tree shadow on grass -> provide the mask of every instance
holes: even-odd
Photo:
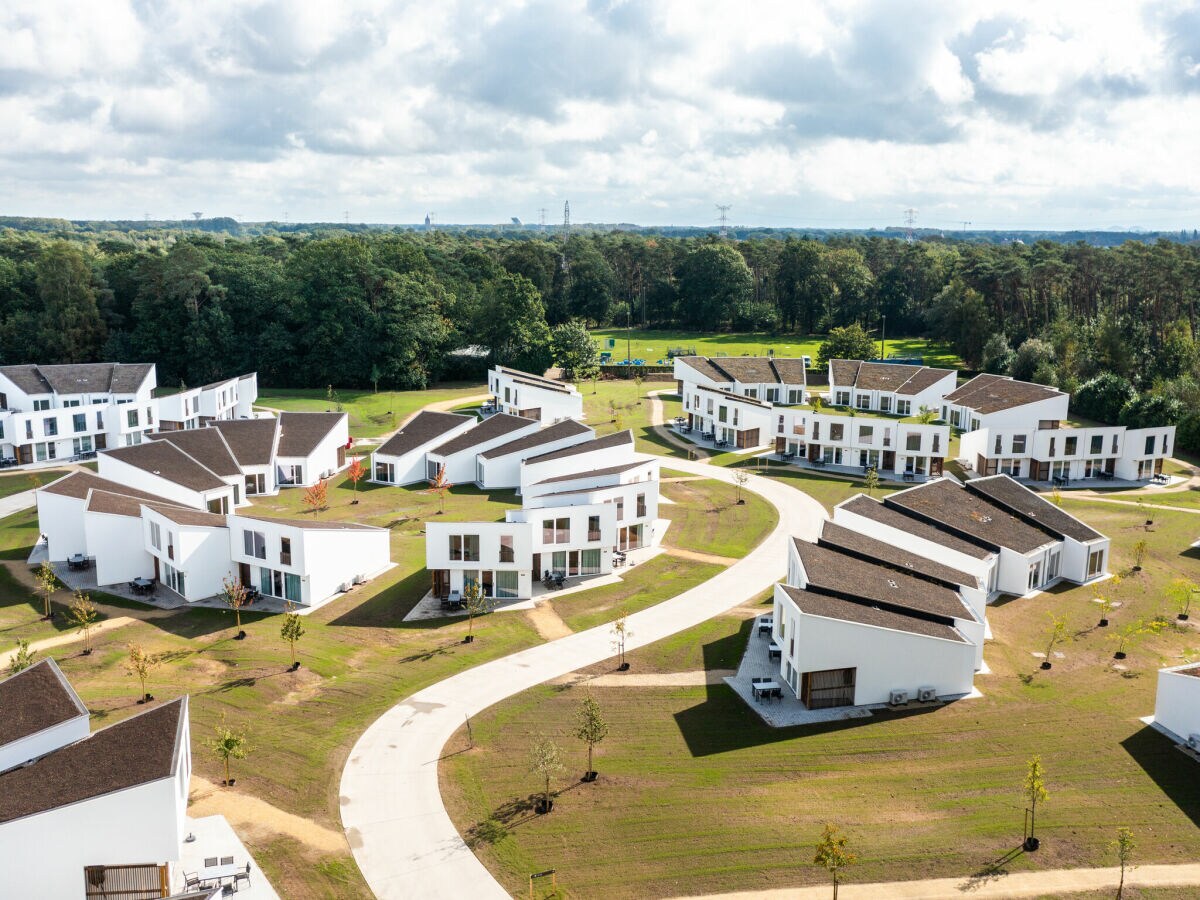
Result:
[[[1121,745],[1163,792],[1195,825],[1200,826],[1200,779],[1197,775],[1197,762],[1178,750],[1172,740],[1151,726],[1145,726],[1121,742]]]
[[[1023,846],[1018,845],[996,859],[987,863],[977,871],[973,873],[957,886],[959,891],[966,893],[974,892],[998,881],[1009,873],[1008,865],[1024,854]]]

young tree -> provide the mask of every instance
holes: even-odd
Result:
[[[429,480],[430,487],[428,493],[437,493],[440,503],[439,515],[444,514],[445,504],[445,495],[450,489],[452,485],[447,476],[446,470],[446,466],[443,462],[439,467],[435,477]]]
[[[625,648],[627,638],[632,636],[632,632],[627,627],[626,616],[623,614],[612,623],[611,634],[613,635],[612,644],[614,652],[619,653],[620,666],[621,670],[627,669],[628,665],[625,660]]]
[[[1062,499],[1061,493],[1057,487],[1054,487],[1051,492],[1051,502],[1057,507],[1061,507]]]
[[[820,346],[818,352],[817,369],[827,369],[830,359],[866,360],[875,357],[876,343],[860,324],[855,323],[848,326],[831,328],[826,339]]]
[[[76,626],[77,631],[82,632],[84,640],[83,655],[90,655],[92,651],[90,639],[90,633],[99,615],[97,610],[87,594],[80,590],[76,590],[70,608],[70,622]]]
[[[596,378],[599,373],[599,356],[596,344],[582,322],[572,321],[555,326],[551,332],[551,343],[554,363],[563,369],[564,375],[569,381],[583,381]]]
[[[588,745],[588,761],[585,779],[594,781],[595,775],[593,764],[593,752],[594,746],[602,741],[608,735],[608,726],[604,719],[598,702],[589,694],[581,702],[578,712],[578,723],[575,736]]]
[[[833,885],[833,898],[836,900],[842,877],[842,870],[854,864],[859,856],[849,848],[849,839],[836,824],[827,823],[824,827],[820,841],[816,845],[813,863],[824,868],[830,874]]]
[[[737,469],[734,473],[736,501],[738,505],[744,504],[744,500],[742,492],[750,477],[748,473],[743,469]]]
[[[209,740],[209,745],[217,757],[223,762],[225,770],[225,776],[224,786],[232,786],[234,782],[230,773],[230,762],[234,759],[243,760],[250,751],[245,733],[237,731],[227,725],[225,718],[223,713],[220,723],[215,728],[215,737]]]
[[[352,484],[354,495],[352,501],[352,505],[358,504],[357,493],[357,484],[366,476],[366,470],[362,465],[360,457],[353,457],[347,471],[347,478]]]
[[[877,469],[872,467],[867,470],[865,481],[865,486],[869,496],[873,497],[874,493],[879,487],[880,481]]]
[[[1125,827],[1120,827],[1117,832],[1117,837],[1110,845],[1116,853],[1120,869],[1120,878],[1116,896],[1116,900],[1122,900],[1124,881],[1127,869],[1135,868],[1132,862],[1136,847],[1132,831]]]
[[[314,515],[318,512],[327,508],[327,483],[324,478],[314,484],[306,488],[302,499],[304,503]]]
[[[812,409],[816,412],[821,412],[825,405],[825,398],[819,394],[811,394],[811,403]]]
[[[235,624],[238,630],[237,639],[243,639],[246,635],[241,626],[240,615],[241,609],[246,606],[249,596],[249,591],[237,578],[227,577],[223,579],[223,585],[220,598],[235,614]]]
[[[302,617],[294,611],[293,605],[289,602],[281,627],[281,636],[289,645],[291,656],[292,670],[299,669],[299,664],[296,658],[296,643],[306,633],[302,623]]]
[[[1168,595],[1178,612],[1177,617],[1181,622],[1189,619],[1190,606],[1200,589],[1192,580],[1184,578],[1174,579],[1168,589]]]
[[[1065,616],[1051,616],[1051,629],[1048,635],[1044,661],[1040,664],[1043,669],[1051,669],[1051,654],[1055,646],[1066,642],[1069,638],[1067,627],[1067,620]]]
[[[1141,539],[1134,544],[1132,548],[1134,556],[1134,571],[1140,571],[1148,548],[1147,540]]]
[[[1035,755],[1028,760],[1027,771],[1023,785],[1023,796],[1029,804],[1029,833],[1026,838],[1025,849],[1030,850],[1037,849],[1038,843],[1035,833],[1036,810],[1038,803],[1046,800],[1048,796],[1044,782],[1044,773],[1039,755]]]
[[[1125,659],[1128,651],[1139,638],[1147,634],[1158,634],[1162,627],[1160,620],[1148,620],[1144,618],[1140,618],[1135,621],[1127,624],[1111,637],[1117,644],[1117,649],[1114,654],[1114,659]]]
[[[920,424],[930,424],[938,419],[939,414],[936,410],[932,409],[926,405],[920,405],[918,413],[918,420]]]
[[[464,584],[463,597],[463,606],[468,616],[468,634],[463,641],[469,643],[473,641],[473,618],[491,612],[495,607],[495,599],[486,596],[479,582],[473,580]]]
[[[43,595],[44,607],[43,619],[48,620],[54,618],[50,603],[50,599],[57,587],[57,580],[52,567],[48,561],[43,561],[34,575],[38,591]]]
[[[27,639],[17,638],[17,647],[9,662],[8,669],[9,674],[16,674],[28,668],[33,664],[34,656],[34,652],[30,650],[30,645]]]
[[[141,690],[141,699],[137,702],[141,704],[153,699],[146,689],[147,680],[151,673],[160,666],[163,660],[160,654],[149,653],[139,644],[129,644],[128,648],[129,654],[124,664],[128,674],[135,676],[139,679]]]
[[[551,809],[550,788],[551,777],[564,770],[561,750],[554,741],[544,735],[540,735],[530,749],[529,771],[539,776],[543,781],[543,794],[540,812],[549,813]]]

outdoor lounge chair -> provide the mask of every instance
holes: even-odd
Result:
[[[235,876],[235,884],[240,881],[244,880],[249,886],[250,882],[251,865],[248,861],[244,871],[238,871]]]

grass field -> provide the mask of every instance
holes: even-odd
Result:
[[[66,470],[60,469],[42,469],[34,471],[24,471],[7,474],[0,474],[0,498],[5,497],[47,484],[66,474]]]
[[[823,335],[772,335],[764,333],[740,333],[720,334],[679,331],[667,331],[612,328],[592,330],[591,335],[598,341],[601,350],[611,352],[617,362],[626,359],[627,345],[630,359],[640,358],[653,365],[660,359],[667,360],[668,349],[681,348],[706,356],[763,356],[774,350],[774,355],[784,357],[811,356],[815,364]],[[962,363],[948,348],[937,345],[924,338],[887,338],[887,355],[922,356],[926,365],[958,366]],[[611,349],[607,342],[611,339],[616,343]]]
[[[336,400],[330,400],[325,390],[267,388],[260,393],[255,406],[292,411],[337,411],[340,403],[341,411],[347,412],[350,433],[353,438],[376,437],[395,429],[408,415],[429,404],[451,401],[487,392],[486,384],[465,384],[451,383],[432,390],[418,391],[385,391],[377,393],[358,390],[337,390]]]
[[[1050,796],[1038,814],[1042,850],[1009,860],[1007,870],[1114,865],[1108,845],[1119,825],[1134,829],[1141,863],[1194,861],[1200,854],[1200,783],[1195,764],[1138,719],[1153,711],[1156,668],[1200,657],[1200,631],[1173,628],[1132,647],[1125,672],[1113,668],[1111,632],[1125,622],[1162,611],[1165,584],[1178,575],[1200,578],[1200,554],[1187,548],[1195,537],[1195,516],[1161,512],[1148,533],[1138,510],[1066,498],[1062,505],[1113,538],[1113,569],[1127,570],[1138,538],[1150,544],[1143,571],[1124,579],[1111,629],[1096,628],[1095,586],[1063,589],[989,609],[994,636],[984,653],[993,674],[976,678],[983,696],[930,710],[806,728],[770,729],[727,688],[590,687],[611,728],[596,757],[601,779],[594,785],[579,784],[585,748],[570,734],[584,687],[543,686],[513,697],[473,720],[475,748],[443,757],[443,793],[458,825],[487,866],[513,892],[522,889],[524,873],[554,867],[568,896],[652,897],[821,883],[825,876],[811,866],[812,844],[826,819],[842,824],[863,857],[848,876],[858,882],[960,876],[965,884],[1019,844],[1022,832],[1021,782],[1029,755],[1042,754]],[[745,612],[723,616],[630,655],[634,672],[730,667],[736,663],[749,631]],[[552,816],[532,816],[529,803],[538,786],[525,769],[530,734],[547,731],[569,755]],[[1041,646],[1051,611],[1067,614],[1073,638],[1051,672],[1041,672],[1030,652]],[[1143,896],[1186,896],[1168,891]],[[447,750],[464,749],[458,737]]]

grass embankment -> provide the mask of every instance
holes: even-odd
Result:
[[[647,364],[656,364],[660,358],[666,362],[669,349],[682,348],[703,356],[766,356],[771,351],[778,357],[799,357],[809,354],[815,363],[824,335],[741,333],[718,334],[699,332],[608,328],[590,331],[601,350],[611,352],[617,362],[626,358],[627,346],[630,359],[642,358]],[[962,363],[948,348],[922,338],[887,338],[886,347],[887,355],[922,356],[926,365],[941,366],[956,366]],[[615,347],[608,347],[608,339],[615,341]]]
[[[78,643],[51,650],[93,713],[98,728],[144,709],[136,704],[137,686],[122,667],[130,643],[139,643],[165,659],[148,686],[160,702],[185,693],[190,694],[195,774],[214,783],[224,775],[206,743],[223,714],[232,725],[248,730],[252,755],[235,766],[237,789],[219,795],[256,797],[314,824],[336,843],[341,841],[337,784],[348,752],[368,724],[407,695],[459,671],[539,643],[539,634],[523,612],[499,612],[475,623],[476,643],[461,644],[468,623],[460,619],[402,623],[403,617],[428,589],[423,533],[426,521],[495,521],[519,502],[513,491],[485,493],[468,486],[453,487],[439,516],[440,500],[422,489],[360,485],[357,496],[343,475],[329,484],[329,509],[314,515],[317,520],[353,520],[390,528],[394,570],[303,618],[306,633],[297,646],[303,668],[291,674],[288,647],[279,637],[280,617],[251,613],[242,615],[247,640],[236,640],[232,613],[204,608],[161,614],[94,636],[94,655],[82,657]],[[283,897],[370,897],[347,846],[335,852],[261,823],[244,830],[242,837]],[[576,627],[603,623],[621,612],[657,603],[710,576],[716,569],[665,555],[624,572],[622,584],[562,597],[562,614]],[[678,502],[663,507],[663,515],[679,523],[677,545],[700,551],[717,518],[728,514],[739,522],[739,539],[747,550],[774,526],[774,511],[758,498],[732,511],[726,485],[707,481],[667,486],[666,493]],[[57,635],[69,628],[61,614],[53,624],[40,622],[41,601],[6,569],[0,568],[0,649],[10,649],[18,636],[34,642]],[[24,560],[37,536],[36,513],[30,510],[0,521],[0,546],[7,557]],[[255,501],[257,513],[310,519],[300,490],[291,490]],[[71,596],[62,589],[53,597],[56,610],[64,610]],[[115,605],[102,607],[106,615],[121,614]],[[95,601],[116,604],[116,599],[96,594]],[[124,602],[124,607],[145,610],[141,605]]]
[[[40,469],[0,474],[0,498],[6,497],[51,483],[67,473],[65,469]]]
[[[770,729],[724,685],[695,688],[543,686],[509,699],[473,720],[475,749],[443,760],[444,795],[457,823],[491,871],[512,891],[522,890],[526,873],[556,867],[560,885],[572,896],[654,897],[823,883],[826,876],[811,866],[812,845],[827,819],[844,826],[862,857],[848,876],[858,882],[961,876],[965,884],[1021,843],[1023,807],[1020,789],[1027,758],[1041,753],[1050,797],[1038,812],[1041,851],[1005,862],[1008,871],[1114,865],[1110,844],[1119,825],[1134,829],[1140,863],[1193,862],[1200,854],[1200,784],[1195,763],[1138,720],[1153,711],[1157,668],[1200,657],[1200,630],[1173,628],[1133,646],[1122,670],[1113,667],[1113,633],[1123,625],[1163,610],[1166,585],[1177,576],[1200,579],[1200,553],[1190,549],[1197,523],[1191,514],[1158,512],[1148,532],[1139,510],[1066,499],[1062,506],[1113,538],[1113,571],[1130,569],[1136,541],[1148,541],[1143,572],[1129,575],[1117,590],[1122,606],[1102,630],[1092,598],[1112,585],[1069,587],[989,609],[994,636],[984,653],[992,672],[975,681],[984,696],[928,710],[806,728]],[[749,635],[748,610],[715,619],[631,655],[634,673],[734,666]],[[528,807],[537,785],[525,769],[531,734],[548,732],[569,754],[552,816],[533,816]],[[577,707],[586,689],[597,699],[612,730],[597,752],[598,784],[581,785],[585,747],[571,735]],[[1072,638],[1050,672],[1042,672],[1031,653],[1043,647],[1052,612],[1067,615]]]
[[[353,438],[374,438],[394,430],[407,416],[432,403],[439,403],[487,393],[487,384],[450,383],[431,390],[417,391],[384,391],[336,390],[336,400],[328,398],[326,390],[269,388],[261,392],[256,402],[259,407],[292,411],[338,411],[338,406],[347,413],[350,433]]]

